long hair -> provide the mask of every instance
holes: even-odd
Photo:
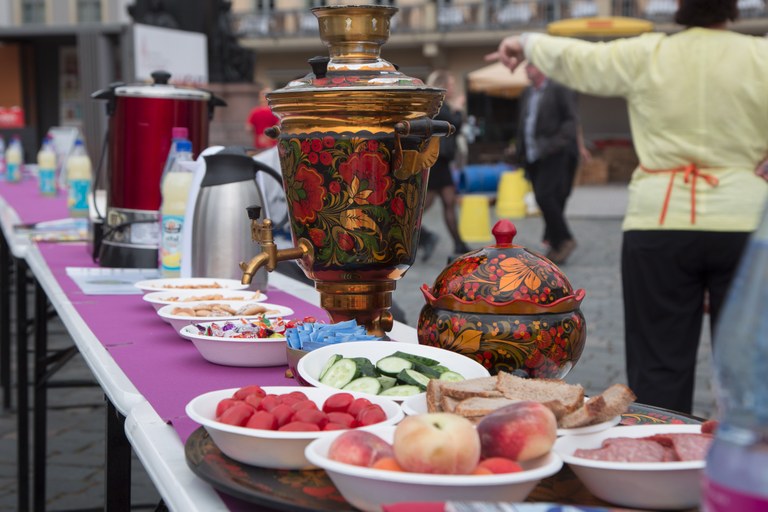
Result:
[[[680,0],[679,7],[675,15],[674,21],[679,24],[688,27],[708,27],[730,21],[735,21],[738,16],[737,0]]]
[[[432,72],[428,77],[426,82],[427,86],[440,88],[447,89],[451,78],[451,74],[449,71],[440,69]]]

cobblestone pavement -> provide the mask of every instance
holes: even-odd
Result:
[[[600,392],[613,382],[625,382],[623,339],[623,321],[619,267],[620,227],[625,199],[624,187],[579,187],[568,205],[569,220],[579,246],[563,269],[574,287],[586,289],[586,298],[582,306],[588,328],[587,345],[580,360],[566,380],[584,385],[588,393]],[[47,508],[51,510],[81,510],[101,507],[104,499],[103,482],[105,408],[103,395],[98,387],[49,390]],[[441,206],[437,204],[424,215],[424,224],[440,235],[440,242],[429,260],[423,261],[418,255],[416,264],[397,285],[395,301],[406,313],[407,324],[415,326],[424,300],[419,288],[424,282],[431,285],[450,257],[452,247],[443,224]],[[16,479],[16,414],[12,410],[0,412],[0,511],[17,510]],[[713,413],[713,403],[710,383],[709,340],[705,338],[699,356],[694,413],[706,417]],[[136,509],[153,509],[160,499],[158,494],[138,460],[133,458],[132,501]],[[539,241],[543,226],[541,218],[533,216],[514,221],[519,232],[515,242],[543,252]],[[78,355],[59,373],[59,378],[89,378],[90,371]],[[51,323],[49,344],[53,347],[66,347],[72,344],[62,325],[56,319]],[[491,242],[470,243],[471,247],[481,247]]]

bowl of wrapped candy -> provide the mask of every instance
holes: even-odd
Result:
[[[195,323],[182,327],[179,332],[182,337],[191,340],[202,356],[210,362],[221,365],[247,367],[262,367],[286,365],[287,355],[285,350],[286,330],[301,324],[301,321],[276,318],[261,317],[248,319],[242,318],[225,321]]]
[[[286,356],[290,374],[298,383],[304,386],[311,386],[309,382],[302,378],[297,369],[299,360],[312,350],[326,346],[351,341],[363,341],[380,340],[375,336],[369,335],[364,327],[359,325],[353,320],[332,324],[327,324],[316,322],[305,322],[286,331]]]

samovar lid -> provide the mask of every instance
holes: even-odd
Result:
[[[505,314],[523,314],[564,312],[576,309],[585,296],[584,290],[575,290],[563,272],[553,263],[543,256],[513,242],[517,230],[512,222],[502,218],[492,229],[497,244],[470,252],[453,261],[437,277],[431,290],[426,284],[422,286],[422,291],[428,303],[434,306],[457,311]]]
[[[398,11],[397,7],[378,5],[316,7],[310,10],[318,18],[320,38],[329,49],[329,56],[320,56],[309,59],[312,72],[267,95],[268,102],[274,113],[280,117],[296,112],[297,107],[303,112],[321,114],[329,108],[344,102],[363,107],[372,100],[372,95],[392,104],[392,111],[402,118],[411,118],[426,115],[431,117],[437,114],[446,90],[425,85],[422,80],[408,76],[398,70],[396,66],[380,57],[381,46],[389,39],[391,17]],[[339,92],[344,93],[344,97],[339,97]]]

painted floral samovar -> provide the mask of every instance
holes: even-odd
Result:
[[[268,103],[281,122],[271,133],[276,136],[295,247],[278,251],[273,241],[271,220],[258,221],[258,214],[252,214],[252,238],[262,245],[263,253],[241,266],[245,284],[262,265],[271,271],[279,261],[295,259],[320,292],[321,304],[335,322],[354,319],[372,334],[382,336],[392,328],[391,299],[395,284],[415,261],[429,169],[439,154],[439,136],[451,135],[453,128],[448,122],[431,120],[439,110],[446,91],[425,86],[421,80],[404,75],[392,64],[380,58],[380,49],[389,37],[390,19],[398,10],[390,6],[366,5],[317,7],[311,10],[319,21],[320,37],[330,50],[330,56],[309,59],[313,72],[268,95]]]

